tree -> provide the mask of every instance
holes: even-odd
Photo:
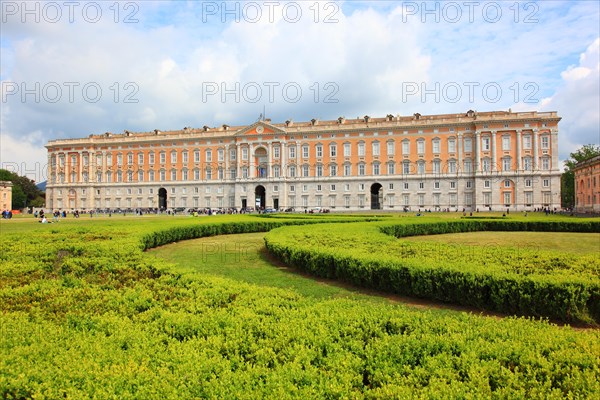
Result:
[[[39,207],[44,205],[44,195],[36,186],[34,181],[24,176],[20,176],[13,172],[4,169],[0,169],[0,181],[9,181],[13,183],[12,192],[12,209],[22,209],[25,205],[30,206],[35,206]]]
[[[600,146],[591,144],[588,144],[583,146],[576,151],[570,154],[570,158],[564,162],[565,166],[565,171],[561,177],[561,202],[563,208],[572,208],[575,204],[575,192],[574,169],[577,163],[590,159],[596,156],[600,155]]]

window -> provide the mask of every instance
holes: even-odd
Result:
[[[160,163],[163,164],[166,162],[166,154],[163,150],[163,152],[160,152],[159,159]]]
[[[219,147],[217,154],[217,158],[218,162],[223,162],[224,160],[224,149],[220,148]]]
[[[336,157],[337,155],[337,146],[334,144],[330,144],[329,148],[330,152],[330,157]]]
[[[393,183],[389,183],[388,185],[388,189],[390,190],[394,190],[394,185]]]
[[[155,181],[155,171],[151,170],[148,174],[149,174],[149,181],[151,182]]]
[[[127,158],[127,163],[128,165],[132,165],[133,163],[133,153],[128,153]]]
[[[451,153],[455,153],[456,151],[456,142],[454,138],[448,140],[448,152]]]
[[[309,146],[306,144],[302,146],[302,158],[306,159],[309,158]]]
[[[144,154],[142,153],[138,153],[138,164],[140,165],[144,164]]]
[[[434,160],[432,165],[433,167],[433,173],[436,174],[440,174],[441,172],[441,161],[439,160]]]
[[[206,170],[206,180],[211,180],[212,178],[212,169],[209,167],[207,167]]]
[[[417,165],[417,170],[418,174],[425,174],[425,162],[421,161],[419,161]]]
[[[364,176],[365,174],[365,165],[363,164],[359,164],[358,167],[358,171],[360,176]]]
[[[133,171],[128,171],[127,176],[128,183],[129,182],[133,182]]]
[[[293,165],[289,167],[289,176],[292,177],[296,177],[296,166]]]
[[[172,151],[171,154],[170,159],[171,157],[171,163],[177,163],[177,153],[176,151]]]
[[[281,158],[280,157],[280,147],[278,146],[274,146],[273,149],[273,157],[277,159]]]
[[[409,142],[408,140],[404,140],[403,142],[402,140],[402,154],[405,155],[409,155]]]
[[[243,179],[247,179],[248,177],[248,167],[244,166],[243,168],[242,166],[242,177]]]
[[[510,136],[503,136],[502,139],[502,150],[506,151],[510,150]]]
[[[206,162],[212,162],[212,151],[211,149],[207,149],[205,152],[205,158]]]
[[[231,167],[233,168],[230,168],[230,179],[234,180],[235,179],[237,178],[237,172],[235,167]]]
[[[140,171],[142,170],[138,171],[138,182],[143,182],[144,180],[144,171]]]
[[[466,187],[467,189],[471,189],[472,187],[472,181],[467,181],[466,183]]]
[[[504,205],[508,207],[511,203],[511,193],[509,192],[505,192],[503,193],[504,201]]]
[[[482,171],[487,172],[488,172],[492,169],[490,168],[491,166],[490,159],[486,158],[482,160]]]
[[[96,157],[96,162],[97,166],[102,166],[102,154],[97,154]]]
[[[177,171],[173,169],[172,171],[171,169],[171,178],[169,178],[173,181],[177,180]]]
[[[511,159],[509,158],[503,158],[502,163],[503,166],[502,167],[503,171],[510,171],[511,169]]]
[[[440,153],[440,140],[438,139],[434,139],[432,142],[432,149],[433,153],[437,154]]]
[[[504,180],[504,187],[506,188],[510,188],[511,186],[511,181],[507,179],[508,180]]]
[[[330,165],[330,176],[337,176],[337,165]]]
[[[452,160],[448,161],[448,173],[453,174],[457,173],[456,172],[456,162],[455,160]]]
[[[542,136],[541,139],[541,148],[544,149],[548,149],[549,147],[549,137],[547,136]]]
[[[420,190],[424,189],[424,182],[419,182],[419,189],[422,189]]]
[[[248,160],[248,148],[246,147],[242,147],[242,160]]]
[[[186,169],[182,170],[182,177],[181,179],[185,181],[188,180],[188,171],[189,170]]]
[[[404,182],[403,185],[403,189],[405,190],[409,190],[409,184],[408,182]]]
[[[440,188],[440,183],[439,181],[435,181],[434,184],[434,189],[435,189],[439,190]]]
[[[231,161],[235,161],[237,157],[237,153],[236,149],[230,149],[230,155],[229,157]]]
[[[456,189],[456,181],[450,181],[450,189]]]
[[[379,175],[380,173],[380,164],[378,163],[374,163],[373,166],[373,175]]]
[[[394,162],[389,162],[387,165],[387,174],[390,175],[394,175],[395,173],[395,166]]]
[[[542,158],[542,169],[545,170],[549,170],[550,168],[550,159],[546,157]]]
[[[304,177],[308,177],[309,175],[309,166],[307,165],[303,165],[302,168],[302,176]]]
[[[350,157],[351,155],[351,144],[349,143],[344,143],[344,157]]]
[[[351,174],[351,165],[349,164],[344,164],[344,176],[350,176]]]
[[[279,178],[280,176],[280,166],[277,165],[273,167],[273,175],[275,178]]]
[[[489,180],[485,180],[484,183],[484,188],[490,188],[490,182]]]
[[[424,140],[421,139],[417,141],[417,152],[419,155],[424,154],[425,150],[425,144]]]
[[[526,206],[531,206],[533,202],[533,192],[525,192],[525,200]]]
[[[523,148],[526,149],[531,149],[531,137],[530,135],[526,135],[524,136],[523,137]]]
[[[404,194],[403,197],[403,205],[405,206],[409,206],[410,202],[409,204],[410,195],[406,194]]]
[[[464,148],[465,152],[472,152],[472,139],[470,138],[465,138],[464,141]]]
[[[291,145],[289,148],[289,158],[296,158],[296,149],[295,145]]]
[[[543,179],[542,184],[543,187],[548,187],[550,186],[549,179]]]
[[[482,144],[482,150],[485,151],[489,151],[490,149],[490,138],[488,137],[483,137],[481,138]]]
[[[182,162],[187,164],[189,161],[189,153],[187,151],[183,151],[182,154]]]
[[[336,186],[335,184],[331,184],[330,187],[330,191],[335,192],[336,190]]]
[[[316,168],[316,176],[318,177],[322,177],[323,175],[323,166],[321,165],[317,165]]]
[[[483,200],[484,198],[484,205],[487,207],[489,207],[491,203],[491,193],[488,192],[483,194],[484,195]]]
[[[198,150],[194,150],[194,161],[195,163],[199,163],[200,161],[200,151]]]
[[[531,170],[532,168],[532,159],[529,157],[525,157],[523,161],[524,161],[523,165],[523,169],[527,171]]]
[[[372,155],[375,156],[379,156],[380,154],[380,143],[377,141],[376,141],[372,143]]]
[[[410,174],[410,163],[406,161],[404,163],[403,161],[402,173],[406,175]]]
[[[525,187],[532,187],[532,180],[530,179],[525,179]]]
[[[465,160],[464,161],[464,172],[467,173],[471,173],[473,168],[472,167],[472,160],[468,159],[467,159]]]
[[[361,142],[358,143],[358,154],[360,157],[364,157],[365,155],[365,143],[361,141]]]
[[[200,170],[196,168],[195,170],[194,168],[194,180],[200,180]]]
[[[387,144],[387,154],[388,156],[392,156],[395,154],[395,150],[394,141],[388,141]]]
[[[425,196],[423,194],[419,194],[418,197],[418,203],[419,207],[424,207],[425,202],[424,200]]]

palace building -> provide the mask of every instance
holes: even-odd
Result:
[[[575,211],[589,213],[600,213],[600,155],[593,158],[577,163],[573,170],[574,171],[575,193]]]
[[[555,112],[470,111],[459,114],[371,117],[301,122],[272,123],[268,118],[245,126],[229,126],[194,128],[166,131],[108,133],[77,139],[52,140],[47,144],[49,177],[46,190],[46,206],[51,209],[81,210],[102,209],[234,208],[249,207],[308,209],[320,207],[338,210],[461,210],[528,210],[541,207],[559,208],[560,204],[560,175],[557,145],[559,115]]]

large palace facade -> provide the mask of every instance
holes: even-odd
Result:
[[[79,139],[61,139],[48,142],[48,180],[46,192],[46,206],[51,209],[78,210],[106,209],[227,208],[251,207],[309,209],[319,207],[340,210],[382,209],[387,210],[505,210],[518,211],[544,207],[556,208],[560,206],[560,173],[557,145],[558,123],[561,118],[554,112],[470,112],[460,114],[369,117],[323,121],[272,123],[268,118],[249,125],[193,128],[170,131],[107,133]]]

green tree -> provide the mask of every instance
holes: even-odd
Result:
[[[574,152],[570,153],[570,158],[564,162],[565,166],[565,170],[561,177],[561,199],[562,207],[567,208],[572,208],[575,204],[575,189],[574,172],[573,170],[577,163],[590,159],[600,154],[600,145],[588,144],[583,146]]]
[[[4,169],[0,169],[0,181],[9,181],[13,183],[12,192],[12,209],[21,209],[25,206],[23,205],[40,207],[44,205],[45,202],[44,197],[44,193],[38,189],[34,181],[24,176],[20,176],[13,172]]]

